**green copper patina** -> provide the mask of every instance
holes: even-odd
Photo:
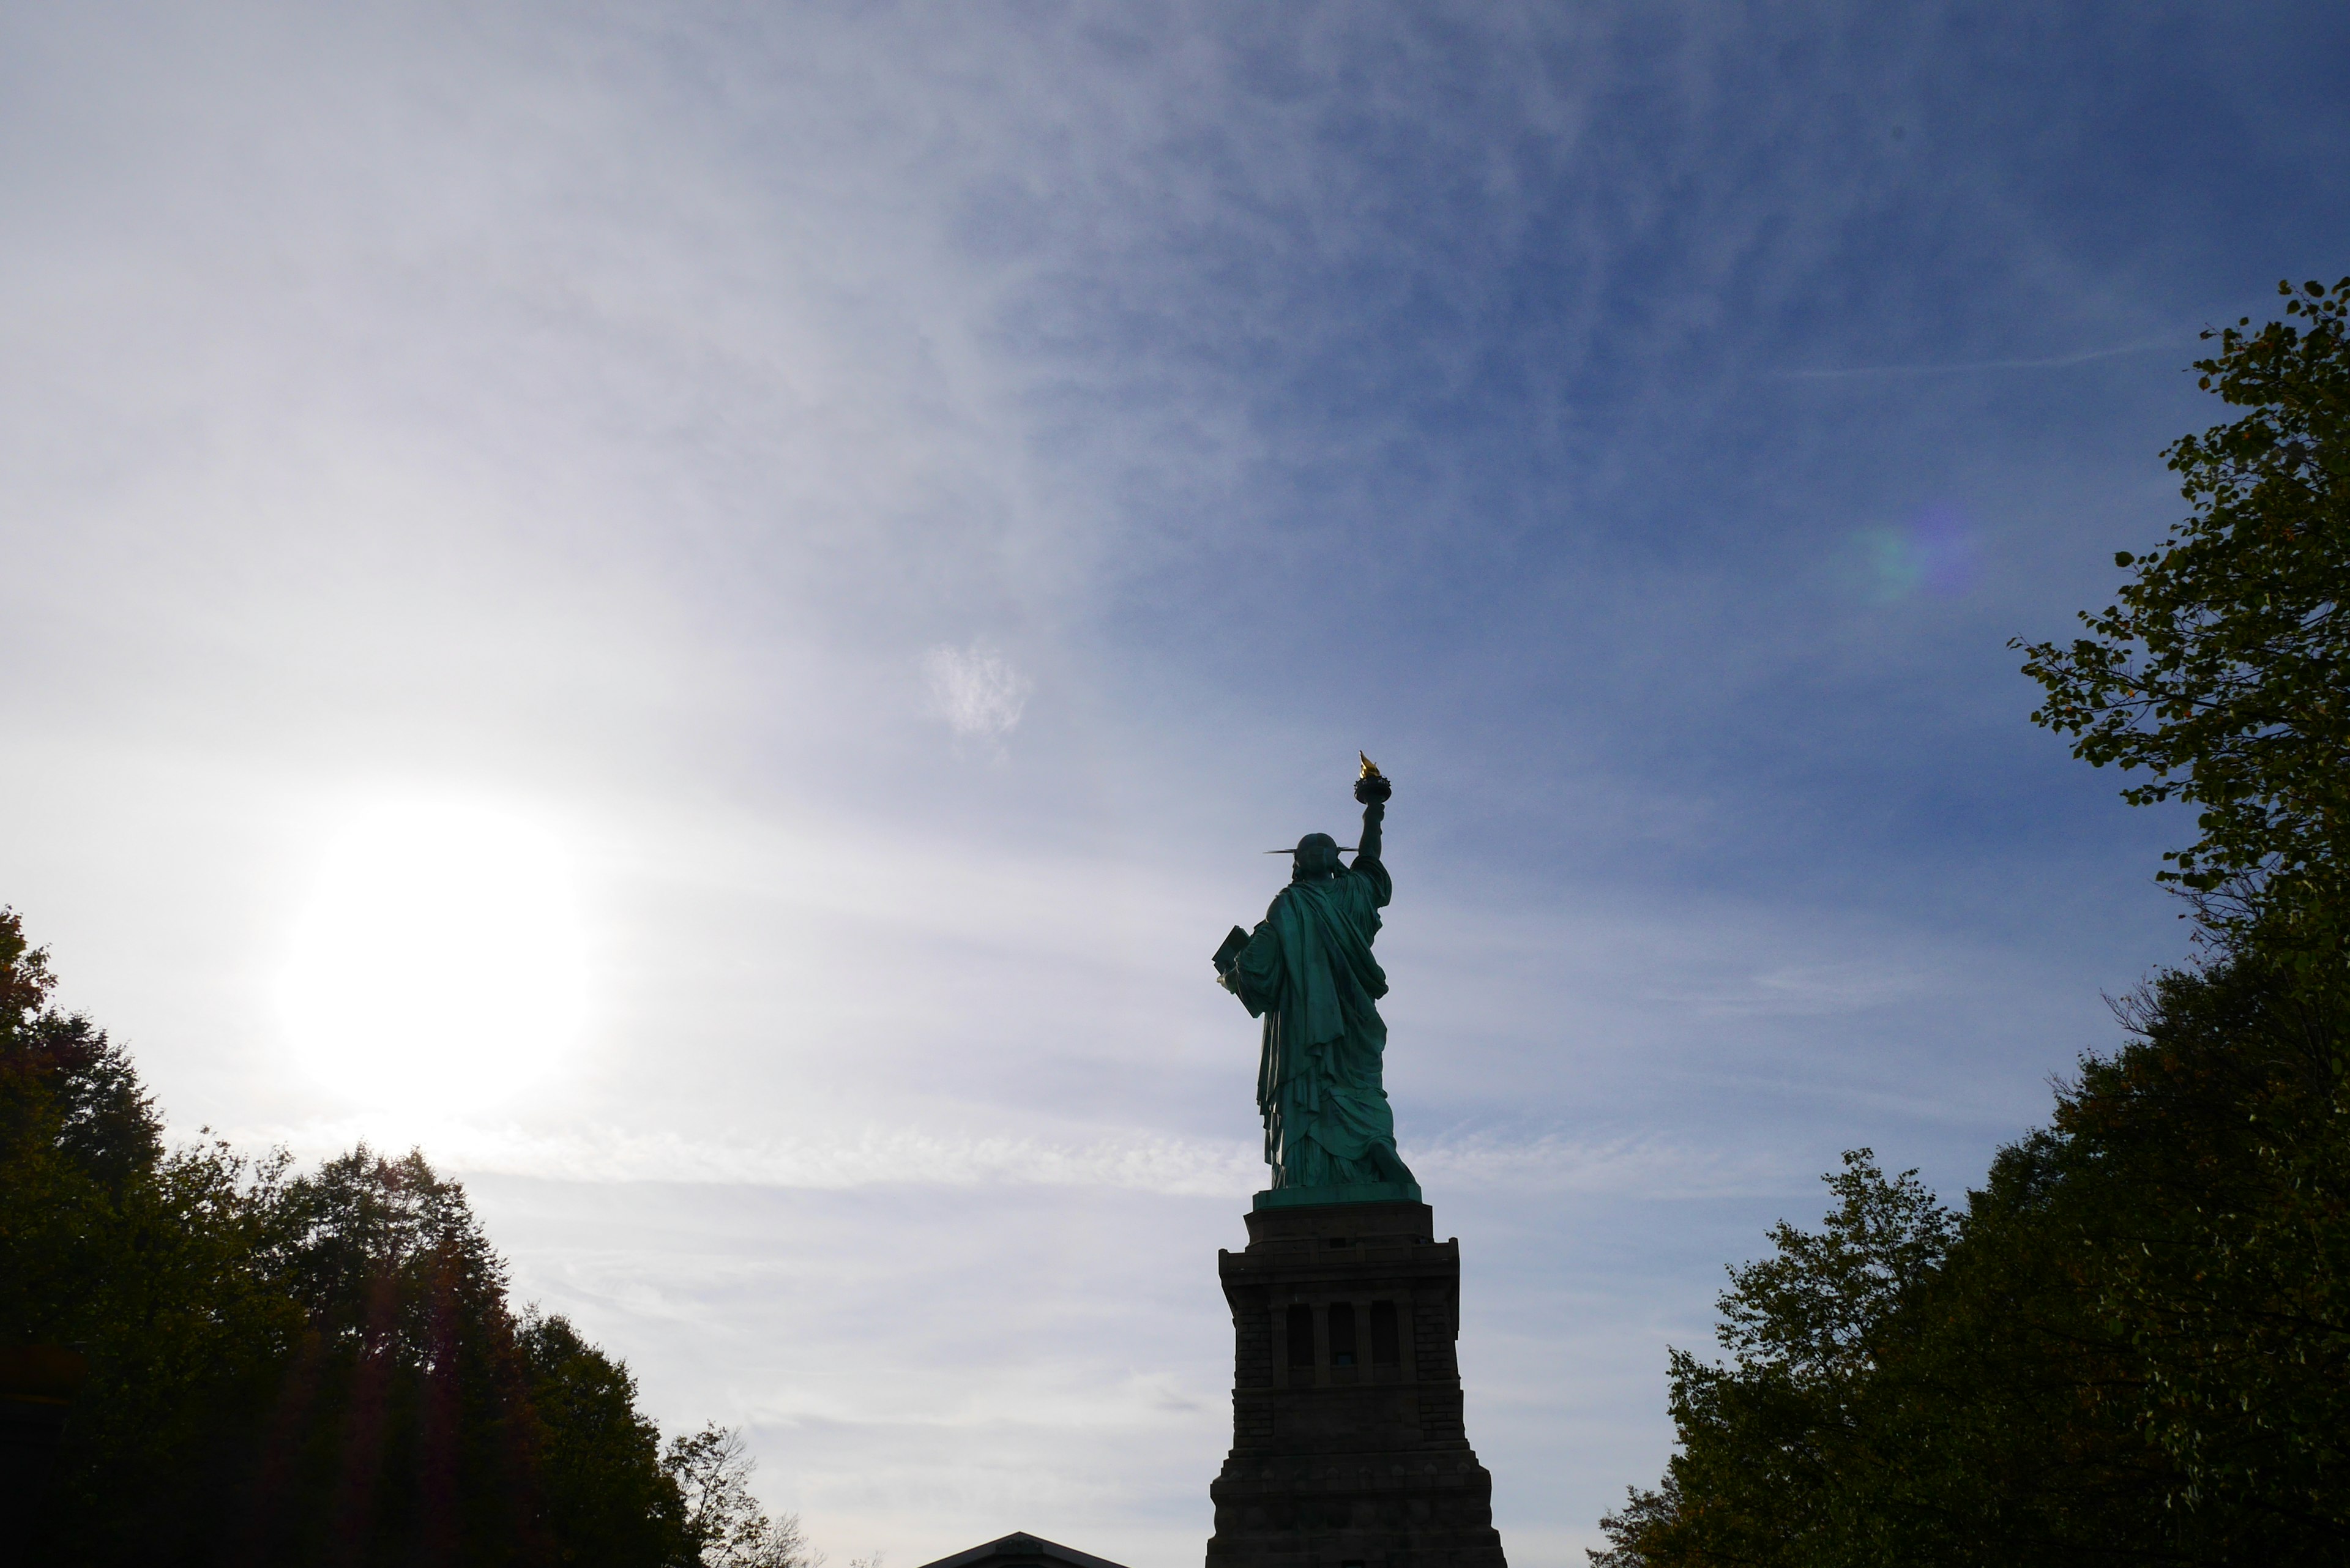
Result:
[[[1214,958],[1220,981],[1263,1023],[1257,1092],[1272,1189],[1256,1196],[1257,1209],[1355,1201],[1420,1201],[1421,1190],[1396,1152],[1392,1114],[1382,1083],[1386,1028],[1375,1004],[1387,992],[1386,975],[1370,952],[1392,885],[1380,858],[1382,817],[1392,787],[1366,757],[1355,794],[1364,808],[1361,836],[1352,866],[1342,865],[1340,848],[1327,834],[1307,834],[1290,853],[1293,877],[1252,934],[1234,929]]]

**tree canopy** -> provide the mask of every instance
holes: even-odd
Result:
[[[2341,873],[2350,836],[2350,622],[2342,605],[2350,562],[2350,277],[2332,286],[2280,284],[2287,318],[2253,328],[2249,317],[2216,333],[2220,352],[2195,364],[2201,386],[2248,414],[2175,442],[2166,455],[2193,511],[2151,552],[2117,552],[2115,563],[2132,573],[2106,609],[2080,616],[2089,634],[2068,644],[2017,642],[2045,697],[2033,720],[2074,736],[2076,757],[2150,775],[2124,793],[2136,805],[2178,798],[2199,805],[2197,840],[2165,856],[2172,867],[2158,874],[2194,896],[2224,931],[2241,934],[2261,924],[2270,945],[2338,962],[2345,935]]]
[[[362,1147],[304,1173],[281,1153],[249,1158],[220,1142],[167,1150],[155,1109],[127,1055],[88,1020],[50,1007],[53,974],[14,912],[0,909],[0,1345],[74,1345],[90,1366],[64,1428],[57,1469],[32,1530],[33,1560],[59,1563],[572,1564],[592,1568],[816,1568],[792,1515],[770,1523],[746,1487],[751,1461],[738,1435],[713,1426],[664,1446],[627,1369],[560,1317],[511,1307],[506,1270],[455,1182],[437,1175],[420,1152],[390,1158]]]
[[[1889,1178],[1863,1149],[1829,1182],[1836,1201],[1817,1232],[1781,1224],[1767,1259],[1732,1270],[1722,1303],[1721,1364],[1672,1352],[1670,1406],[1680,1444],[1664,1482],[1609,1518],[1606,1568],[1702,1564],[2256,1563],[2337,1560],[2350,1551],[2350,1137],[2338,1109],[2340,1018],[2314,1009],[2284,972],[2242,957],[2205,974],[2171,973],[2124,1007],[2138,1033],[2061,1094],[2052,1124],[1998,1153],[1984,1184],[1956,1214],[1941,1209],[1909,1173]]]
[[[2033,720],[2074,736],[2077,757],[2147,774],[2126,800],[2194,802],[2198,838],[2167,856],[2161,879],[2189,895],[2209,941],[2198,964],[2165,971],[2116,1006],[2126,1037],[2059,1089],[2051,1122],[1997,1152],[1982,1187],[1948,1211],[1908,1174],[1887,1178],[1866,1149],[1847,1155],[1823,1229],[1776,1228],[1770,1258],[1733,1269],[1721,1304],[1721,1362],[1675,1350],[1668,1366],[1679,1447],[1662,1480],[1607,1518],[1600,1568],[1879,1564],[2249,1564],[2350,1561],[2350,630],[2340,613],[2350,580],[2350,282],[2286,286],[2286,320],[2221,329],[2200,384],[2248,414],[2168,449],[2193,513],[2154,551],[2116,556],[2131,577],[2072,644],[2019,643],[2044,699]]]

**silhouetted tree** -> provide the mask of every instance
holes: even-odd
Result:
[[[795,1513],[770,1521],[747,1485],[756,1464],[740,1433],[712,1423],[692,1434],[671,1438],[663,1463],[685,1499],[689,1532],[704,1568],[821,1568],[824,1557],[808,1547]]]
[[[530,1415],[528,1370],[506,1303],[504,1272],[455,1183],[438,1178],[417,1152],[391,1161],[362,1147],[282,1186],[268,1207],[269,1241],[258,1263],[304,1310],[305,1332],[283,1379],[242,1532],[255,1556],[362,1562],[480,1561],[545,1556],[554,1548],[540,1484],[539,1431]]]
[[[2168,972],[2116,1007],[2130,1037],[2060,1090],[2051,1124],[2002,1150],[1960,1214],[1945,1215],[1909,1177],[1886,1179],[1863,1150],[1832,1180],[1839,1202],[1818,1235],[1780,1226],[1773,1259],[1731,1271],[1718,1365],[1673,1353],[1671,1406],[1680,1444],[1663,1482],[1608,1518],[1605,1568],[1706,1564],[2267,1563],[2350,1560],[2350,283],[2289,288],[2288,322],[2226,329],[2202,383],[2250,414],[2169,450],[2195,514],[2154,554],[2116,557],[2135,576],[2073,645],[2032,644],[2026,667],[2047,694],[2035,720],[2075,735],[2075,755],[2149,774],[2125,798],[2197,802],[2199,836],[2160,876],[2190,896],[2210,941],[2203,968]]]
[[[592,1568],[649,1563],[683,1563],[691,1562],[694,1538],[677,1482],[662,1466],[659,1431],[636,1409],[636,1384],[625,1367],[584,1340],[565,1317],[531,1315],[525,1320],[520,1337],[543,1459],[539,1475],[551,1532],[559,1544],[563,1562]]]
[[[2202,386],[2248,414],[2177,442],[2167,452],[2193,511],[2155,551],[2115,556],[2132,575],[2106,610],[2081,616],[2090,635],[2068,644],[2030,643],[2024,669],[2046,692],[2033,721],[2076,736],[2075,756],[2149,775],[2124,793],[2136,805],[2178,798],[2199,805],[2197,841],[2164,856],[2176,867],[2158,874],[2195,897],[2216,930],[2240,938],[2261,927],[2262,942],[2280,958],[2339,966],[2350,937],[2350,277],[2333,285],[2280,283],[2287,318],[2252,328],[2249,317],[2216,333],[2220,352],[2196,364]]]
[[[52,983],[45,954],[29,947],[15,913],[0,909],[0,1339],[78,1345],[92,1367],[67,1428],[51,1512],[74,1526],[61,1536],[57,1559],[89,1561],[202,1557],[203,1539],[222,1529],[221,1500],[242,1479],[279,1363],[300,1330],[301,1312],[256,1264],[265,1244],[265,1198],[283,1164],[246,1162],[217,1146],[162,1154],[156,1116],[126,1057],[83,1018],[59,1014],[46,1004]]]
[[[686,1568],[702,1543],[627,1370],[556,1317],[517,1319],[508,1305],[506,1272],[455,1182],[438,1177],[419,1152],[387,1159],[363,1147],[300,1175],[282,1153],[253,1160],[219,1143],[164,1151],[157,1115],[128,1057],[86,1020],[50,1009],[50,968],[13,912],[0,909],[0,1343],[68,1343],[86,1351],[92,1372],[68,1418],[47,1519],[30,1526],[36,1561],[70,1563],[577,1564],[608,1568]]]
[[[111,1189],[155,1163],[161,1152],[160,1123],[126,1056],[83,1016],[58,1013],[46,1003],[54,985],[45,951],[30,948],[14,909],[0,908],[0,1088],[11,1142],[26,1138],[47,1143],[71,1167]]]
[[[1834,1181],[1840,1201],[1818,1235],[1780,1226],[1775,1257],[1735,1271],[1723,1300],[1725,1365],[1673,1354],[1672,1407],[1680,1444],[1664,1485],[1608,1519],[1611,1565],[2051,1563],[2256,1563],[2344,1560],[2350,1545],[2350,1130],[2341,1111],[2343,1020],[2315,1006],[2290,971],[2244,955],[2203,975],[2170,974],[2122,1008],[2137,1036],[2110,1056],[2086,1061],[2049,1126],[2002,1151],[1961,1215],[1944,1217],[1909,1178],[1885,1179],[1862,1151]]]

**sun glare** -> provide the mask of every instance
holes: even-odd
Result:
[[[328,846],[312,898],[301,915],[280,989],[281,1008],[296,1052],[320,1084],[363,1108],[412,1112],[475,1109],[509,1098],[553,1071],[581,1031],[585,1010],[586,962],[576,875],[563,841],[536,823],[499,811],[446,802],[379,805],[356,820]]]

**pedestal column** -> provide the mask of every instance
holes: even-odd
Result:
[[[1207,1568],[1506,1568],[1490,1512],[1491,1479],[1466,1439],[1458,1363],[1459,1243],[1433,1240],[1432,1212],[1423,1202],[1383,1201],[1261,1209],[1248,1215],[1249,1245],[1241,1252],[1219,1251],[1219,1270],[1236,1332],[1233,1448],[1211,1489],[1216,1529],[1207,1546]]]

